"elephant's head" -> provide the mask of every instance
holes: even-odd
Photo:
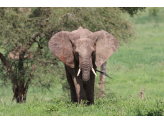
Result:
[[[77,77],[81,71],[82,73],[82,80],[84,81],[88,81],[90,78],[90,72],[91,70],[96,74],[93,68],[93,64],[94,64],[98,67],[99,67],[116,51],[118,47],[118,42],[115,37],[108,33],[108,32],[101,30],[103,31],[98,31],[93,33],[86,29],[84,29],[81,27],[79,27],[78,30],[77,30],[70,32],[66,31],[62,31],[57,33],[50,39],[49,43],[49,47],[53,55],[54,55],[65,64],[70,67],[73,68],[74,68],[76,63],[77,63],[79,68],[77,75]]]

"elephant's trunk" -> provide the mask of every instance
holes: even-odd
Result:
[[[83,62],[81,66],[82,70],[82,80],[85,81],[89,81],[90,79],[90,72],[91,68],[89,63],[88,65],[89,62],[85,61],[87,62]]]

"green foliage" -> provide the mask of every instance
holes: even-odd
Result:
[[[4,49],[12,51],[10,50],[17,45],[25,45],[25,43],[28,43],[31,38],[31,35],[37,31],[33,29],[34,25],[35,24],[33,24],[27,20],[26,15],[29,12],[22,14],[18,14],[17,11],[16,12],[14,8],[7,8],[6,7],[5,12],[3,19],[1,19],[1,21],[0,25],[1,29],[2,29],[0,33],[1,37],[1,41]]]
[[[142,11],[141,12],[145,11],[146,7],[120,7],[120,9],[124,12],[125,12],[129,13],[132,17],[136,14],[137,14],[138,11]]]
[[[152,16],[157,16],[158,12],[159,12],[159,8],[158,7],[154,7],[149,9],[149,14]]]

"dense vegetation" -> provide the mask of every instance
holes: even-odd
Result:
[[[137,34],[135,39],[131,39],[131,42],[127,43],[122,43],[117,52],[112,55],[107,62],[107,74],[111,76],[113,79],[106,78],[106,97],[102,98],[96,98],[97,89],[95,92],[95,104],[90,106],[80,105],[70,103],[69,91],[62,86],[66,83],[66,79],[64,75],[61,62],[54,66],[53,64],[43,65],[43,64],[51,61],[48,58],[53,58],[53,57],[48,50],[47,45],[42,45],[42,43],[46,44],[51,33],[53,34],[60,26],[62,30],[67,30],[71,31],[78,27],[71,25],[69,21],[59,23],[65,16],[56,19],[56,24],[49,20],[59,16],[54,12],[53,16],[49,16],[48,24],[49,23],[53,24],[53,26],[46,26],[45,30],[40,31],[44,35],[40,41],[40,43],[43,48],[41,50],[44,57],[38,57],[43,61],[37,65],[39,66],[35,73],[30,85],[26,103],[19,104],[19,106],[15,102],[11,102],[11,98],[13,94],[11,90],[11,86],[5,86],[4,81],[1,80],[0,99],[0,115],[63,115],[63,116],[67,115],[97,115],[95,116],[104,115],[109,116],[120,115],[129,116],[133,115],[142,116],[164,115],[163,81],[162,79],[164,72],[164,57],[163,40],[164,22],[163,16],[164,11],[163,7],[159,9],[154,17],[149,10],[153,8],[147,8],[146,12],[140,13],[140,12],[132,18],[126,13],[121,13],[119,9],[113,8],[116,12],[118,11],[120,15],[115,17],[121,18],[120,22],[128,22],[127,25],[132,24],[129,20],[135,23],[136,27],[135,31]],[[101,28],[104,29],[112,29],[108,31],[114,35],[118,40],[123,41],[129,38],[134,33],[133,28],[129,26],[129,30],[120,32],[122,31],[118,29],[125,26],[117,24],[111,28]],[[98,25],[102,24],[100,23],[95,27],[92,28],[91,23],[85,24],[84,25],[80,25],[91,30],[95,29],[102,30]],[[0,50],[7,57],[10,50],[6,49],[11,47],[7,47]],[[38,47],[38,42],[30,49],[33,51]],[[54,9],[61,10],[58,14],[63,15],[64,9],[51,8]],[[142,90],[144,94],[141,100],[139,98],[139,94]],[[70,25],[70,30],[66,28],[61,24]],[[97,77],[95,85],[98,85],[99,81],[99,77]],[[72,12],[74,8],[64,8]],[[31,15],[31,18],[39,18],[35,15]],[[113,19],[115,16],[109,13]],[[119,34],[123,34],[123,36],[119,37]],[[70,21],[74,22],[70,17]],[[39,38],[35,40],[39,42]],[[4,42],[1,39],[1,44]],[[50,28],[55,27],[54,30]],[[56,67],[62,68],[60,70]],[[115,19],[114,22],[119,20]],[[101,10],[103,8],[97,8]],[[33,11],[37,11],[35,8]],[[143,91],[141,88],[142,84]],[[105,23],[106,18],[104,18]],[[82,12],[82,14],[86,14]]]

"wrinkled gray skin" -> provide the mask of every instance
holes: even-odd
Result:
[[[53,55],[54,55],[65,64],[65,68],[66,72],[67,80],[70,86],[71,96],[71,101],[80,103],[82,99],[83,101],[87,100],[87,104],[93,104],[94,102],[94,89],[95,75],[92,70],[96,71],[96,68],[101,66],[117,49],[118,47],[118,42],[112,35],[105,31],[104,30],[95,32],[93,33],[88,30],[81,27],[80,26],[77,30],[70,32],[66,31],[62,31],[55,34],[50,40],[48,45]],[[81,70],[79,75],[77,75],[80,68],[80,70]]]

